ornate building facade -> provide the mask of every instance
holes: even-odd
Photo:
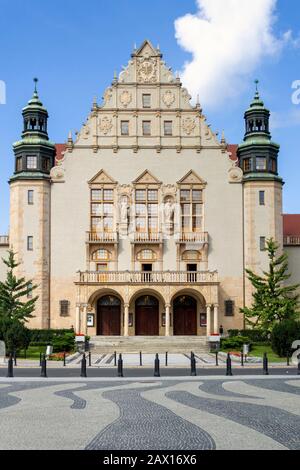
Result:
[[[220,140],[207,123],[199,103],[192,107],[188,92],[164,62],[160,50],[145,41],[139,49],[134,50],[127,66],[105,91],[102,104],[94,102],[87,120],[75,138],[70,133],[66,144],[55,144],[49,141],[47,130],[48,113],[42,104],[35,89],[33,97],[23,111],[24,128],[21,141],[14,143],[15,171],[10,180],[10,238],[2,238],[1,255],[8,245],[16,252],[20,264],[18,274],[32,279],[38,285],[36,314],[29,325],[34,328],[69,328],[72,324],[77,332],[108,336],[208,336],[219,331],[221,323],[225,329],[243,328],[244,322],[238,309],[251,302],[251,289],[245,277],[245,266],[258,272],[267,266],[267,256],[263,249],[266,238],[274,237],[282,248],[287,243],[300,254],[300,218],[293,216],[291,233],[283,235],[282,182],[277,169],[278,145],[272,142],[269,127],[269,113],[257,92],[245,116],[246,129],[244,141],[240,146],[228,145],[223,135]]]

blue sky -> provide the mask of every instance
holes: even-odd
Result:
[[[122,65],[127,65],[134,42],[138,45],[146,38],[159,45],[168,65],[186,75],[184,64],[193,60],[193,55],[184,44],[189,38],[184,27],[181,34],[177,27],[175,36],[175,21],[189,13],[194,16],[197,11],[196,0],[72,0],[57,1],[22,0],[0,0],[0,79],[6,83],[6,104],[0,104],[0,234],[8,231],[9,189],[7,182],[13,171],[12,143],[19,139],[22,128],[21,110],[31,96],[33,89],[32,77],[39,77],[39,94],[50,115],[49,126],[49,137],[56,142],[65,142],[69,130],[79,129],[89,112],[94,95],[100,102],[104,89],[110,84],[115,69],[120,73]],[[296,0],[278,0],[272,18],[272,34],[279,39],[289,30],[291,39],[275,52],[256,59],[253,64],[240,75],[238,71],[239,63],[231,64],[229,57],[228,69],[217,69],[225,51],[222,44],[213,44],[219,58],[210,65],[216,72],[209,91],[219,97],[217,103],[200,94],[200,101],[204,104],[203,109],[214,130],[224,130],[228,143],[240,143],[243,137],[243,113],[252,98],[254,91],[253,79],[259,78],[261,94],[267,106],[274,114],[273,120],[275,127],[272,132],[273,139],[281,144],[279,171],[286,183],[284,189],[284,213],[300,213],[300,165],[299,144],[300,106],[292,103],[292,83],[300,78],[300,43],[299,39],[300,27],[296,19],[300,17],[300,2]],[[205,61],[195,66],[196,73],[185,79],[194,79],[191,92],[195,96],[199,75],[200,91],[206,65]],[[199,40],[197,44],[198,52],[209,46],[208,42]],[[234,26],[227,20],[226,25],[229,37]],[[242,44],[241,48],[248,54],[249,44]],[[232,93],[230,86],[236,88],[236,93]],[[268,3],[276,0],[258,0]],[[221,0],[233,3],[237,0]],[[204,3],[208,0],[197,0]]]

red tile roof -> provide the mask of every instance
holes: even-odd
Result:
[[[238,159],[237,154],[238,145],[236,144],[228,144],[227,149],[228,152],[231,153],[231,157],[230,155],[231,160],[236,161]]]
[[[296,236],[300,237],[300,214],[283,214],[283,233],[284,237],[291,236]]]
[[[63,158],[63,153],[66,149],[66,144],[55,144],[56,152],[56,162],[57,162]]]

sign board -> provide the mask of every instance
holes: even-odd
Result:
[[[219,335],[212,335],[214,336],[209,336],[209,342],[220,342],[221,336]]]
[[[6,350],[4,341],[0,341],[0,363],[2,363],[2,365],[5,361]]]
[[[95,315],[93,313],[89,313],[88,315],[87,313],[87,326],[90,327],[94,327],[94,321]]]
[[[47,345],[46,350],[46,356],[48,356],[52,354],[53,352],[53,346],[49,345]]]
[[[245,355],[249,354],[249,345],[247,344],[243,344],[243,354]]]
[[[85,342],[85,336],[83,335],[76,335],[75,337],[75,341],[78,342]]]

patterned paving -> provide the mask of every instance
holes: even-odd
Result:
[[[235,379],[185,380],[163,380],[111,381],[103,382],[78,380],[70,382],[56,381],[25,381],[0,383],[0,425],[6,432],[1,434],[0,449],[103,449],[186,450],[209,449],[300,449],[300,379],[244,378]]]

